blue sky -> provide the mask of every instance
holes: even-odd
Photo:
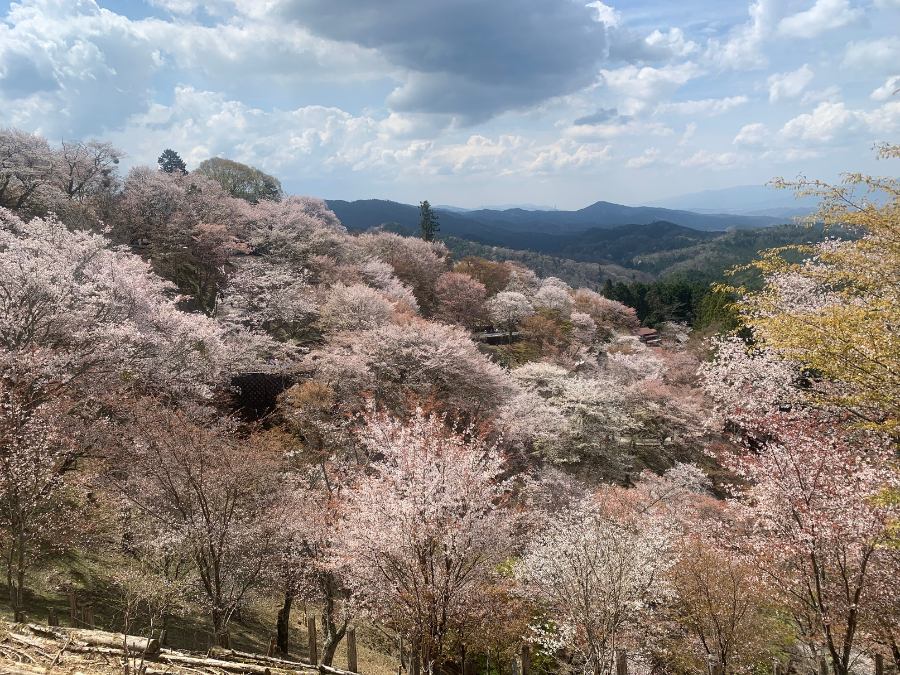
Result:
[[[43,134],[52,140],[95,137],[113,141],[129,155],[128,164],[151,164],[167,146],[176,149],[191,167],[216,154],[252,164],[280,178],[289,192],[329,198],[378,198],[468,206],[529,202],[576,209],[600,200],[631,204],[707,189],[762,183],[777,175],[835,179],[840,171],[897,173],[896,167],[874,163],[871,146],[879,141],[900,142],[900,2],[900,0],[634,0],[612,4],[567,0],[29,0],[0,7],[0,123]]]

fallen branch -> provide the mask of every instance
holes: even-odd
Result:
[[[324,675],[359,675],[350,671],[338,669],[322,664],[318,665],[318,670]]]
[[[15,641],[33,648],[39,654],[43,657],[49,660],[51,657],[40,649],[46,645],[30,639],[25,636],[18,635],[14,633],[8,633],[7,637]]]
[[[199,667],[215,668],[232,673],[240,673],[252,675],[273,675],[303,672],[311,672],[306,668],[272,668],[265,666],[248,663],[237,662],[211,658],[201,658],[191,657],[169,652],[162,652],[157,657],[158,661],[169,663],[191,665]]]
[[[115,633],[104,631],[67,628],[63,627],[49,627],[36,624],[27,624],[28,628],[37,634],[53,636],[60,640],[70,638],[74,641],[93,646],[117,648],[121,651],[126,644],[129,653],[143,654],[145,650],[148,656],[156,655],[160,649],[158,640],[133,636],[126,636],[120,633]]]
[[[69,636],[63,646],[56,655],[51,663],[51,667],[55,666],[59,660],[64,651],[70,646],[72,640],[71,636]]]
[[[222,659],[226,660],[241,659],[266,663],[270,663],[285,666],[289,666],[288,670],[293,670],[297,667],[312,671],[317,669],[317,666],[301,662],[271,657],[265,655],[249,653],[236,650],[225,649],[218,647],[212,647],[208,653],[209,657]]]

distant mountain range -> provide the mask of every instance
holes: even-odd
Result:
[[[483,209],[461,212],[438,209],[441,235],[454,236],[489,245],[548,252],[562,251],[576,245],[580,235],[590,230],[646,225],[663,222],[705,232],[723,232],[730,228],[752,228],[767,227],[788,221],[781,217],[731,214],[707,214],[681,210],[646,206],[632,207],[602,201],[576,211],[533,211],[517,208],[502,210]],[[349,230],[366,230],[389,223],[417,233],[419,226],[419,210],[417,206],[382,200],[360,200],[356,201],[326,200],[329,206]]]
[[[682,210],[705,214],[726,214],[786,218],[809,215],[815,209],[817,202],[816,197],[807,197],[797,200],[790,192],[774,190],[763,185],[745,185],[725,189],[704,191],[671,198],[646,202],[642,206]]]
[[[613,268],[617,279],[626,273],[665,277],[678,271],[694,270],[711,279],[720,277],[722,270],[748,262],[762,249],[821,240],[822,231],[792,224],[789,218],[735,214],[707,214],[651,206],[631,207],[605,202],[598,202],[579,211],[530,211],[520,208],[499,211],[487,209],[459,212],[439,209],[440,236],[448,237],[448,244],[462,255],[503,256],[541,256],[546,272],[568,278],[572,276],[574,265],[595,264],[608,267],[590,273],[599,275],[593,282],[603,282]],[[419,234],[419,207],[382,200],[341,201],[328,199],[327,204],[349,230],[366,230],[383,225],[386,230],[409,236]],[[580,284],[587,268],[577,268]]]
[[[556,207],[541,205],[537,205],[529,203],[523,204],[487,205],[483,205],[478,209],[444,205],[438,205],[433,208],[458,213],[467,213],[472,211],[481,210],[503,211],[511,209],[519,209],[527,211],[557,211]]]

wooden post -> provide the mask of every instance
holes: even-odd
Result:
[[[627,655],[625,649],[618,649],[616,653],[616,675],[627,675]]]
[[[531,675],[531,664],[530,645],[525,644],[521,648],[521,653],[522,675]]]
[[[277,638],[271,636],[268,648],[267,655],[269,657],[275,656],[277,649],[276,644],[277,642]]]
[[[19,611],[16,615],[16,622],[19,623],[23,624],[27,623],[27,616],[25,612],[23,611]]]
[[[217,646],[226,649],[230,649],[230,633],[226,631],[215,635],[215,642]]]
[[[349,626],[346,631],[347,643],[347,670],[353,673],[358,673],[358,660],[356,639],[355,626]]]
[[[82,605],[82,614],[81,619],[84,626],[90,629],[94,629],[94,617],[92,605],[90,603]]]
[[[828,666],[825,657],[821,657],[819,663],[819,675],[828,675]]]
[[[54,611],[49,614],[48,621],[48,626],[59,626],[59,617],[57,612]]]
[[[72,627],[77,627],[78,618],[77,611],[77,592],[73,590],[69,592],[70,616]]]
[[[317,637],[315,616],[311,615],[307,619],[307,624],[309,647],[309,662],[313,665],[318,665],[317,648]]]
[[[884,675],[884,670],[883,657],[881,653],[876,653],[874,658],[875,666],[875,675]]]
[[[159,639],[159,643],[162,647],[167,645],[167,630],[168,629],[164,628],[160,630]]]

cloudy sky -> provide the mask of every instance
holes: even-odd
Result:
[[[280,178],[289,192],[331,198],[377,198],[467,206],[528,202],[577,209],[600,199],[630,204],[707,189],[762,183],[774,176],[799,174],[831,180],[841,171],[897,172],[897,167],[874,163],[870,147],[880,141],[900,142],[900,2],[898,0],[622,0],[614,5],[580,0],[25,0],[0,6],[0,124],[37,132],[51,139],[96,137],[113,141],[129,155],[129,164],[152,163],[167,146],[179,151],[190,167],[215,154],[252,164]]]

